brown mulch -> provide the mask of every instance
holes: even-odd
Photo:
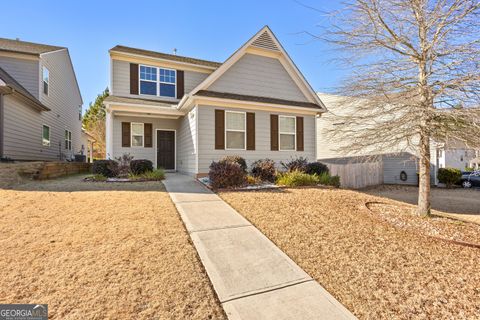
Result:
[[[42,182],[33,182],[18,186],[11,190],[0,189],[0,303],[47,303],[49,308],[49,319],[224,319],[225,316],[174,206],[160,181],[135,184],[99,183],[84,182],[78,177]]]
[[[389,200],[349,190],[313,188],[220,193],[221,197],[247,218],[360,319],[480,319],[480,250],[441,241],[397,228],[376,218],[364,204],[370,201],[388,202]]]

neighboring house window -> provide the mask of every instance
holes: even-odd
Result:
[[[283,116],[279,115],[279,145],[281,151],[288,151],[295,150],[296,144],[296,118],[293,116]]]
[[[149,95],[159,96],[164,97],[176,97],[176,70],[160,68],[146,66],[140,65],[140,94]]]
[[[71,131],[65,130],[65,149],[70,150],[72,150],[72,135]]]
[[[144,143],[144,124],[142,123],[131,123],[131,146],[134,147],[143,147]]]
[[[244,150],[246,143],[246,112],[241,112],[225,111],[225,123],[226,149],[237,149]]]
[[[50,127],[45,125],[43,125],[42,134],[42,142],[43,146],[50,146]]]
[[[48,95],[49,91],[49,70],[45,67],[43,67],[43,90],[44,94]]]
[[[79,105],[78,109],[79,119],[80,121],[82,118],[82,105]]]

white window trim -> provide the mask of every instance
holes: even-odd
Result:
[[[163,67],[149,66],[150,65],[139,64],[138,69],[138,91],[139,95],[143,96],[152,97],[157,97],[166,98],[177,99],[177,70]],[[157,79],[156,81],[150,80],[142,80],[140,75],[141,73],[140,71],[142,66],[145,67],[151,68],[155,68],[157,73]],[[141,81],[151,82],[156,83],[156,87],[157,93],[156,95],[142,94],[141,91]],[[161,96],[160,93],[160,85],[161,83],[166,84],[173,85],[171,84],[175,85],[175,96],[173,97],[165,96]],[[160,69],[168,70],[170,71],[174,71],[175,75],[175,83],[166,82],[160,81]]]
[[[42,93],[48,96],[49,95],[50,87],[49,79],[50,77],[50,73],[48,68],[44,66],[42,66]],[[44,74],[45,70],[47,70],[48,74],[48,76],[47,81],[45,81]],[[44,83],[46,82],[47,84],[47,93],[45,93],[44,87]]]
[[[225,130],[224,134],[225,144],[225,150],[246,150],[246,132],[247,134],[246,112],[238,111],[229,111],[225,110],[225,115],[224,124]],[[227,129],[227,114],[230,113],[244,114],[244,130],[231,129]],[[233,132],[243,132],[244,134],[244,148],[228,148],[227,137],[227,133],[228,131]]]
[[[72,149],[72,132],[66,129],[65,128],[65,133],[67,133],[67,135],[65,139],[66,146],[65,150],[67,150],[71,151]]]
[[[144,123],[140,123],[132,122],[129,124],[131,125],[130,129],[131,135],[130,139],[131,139],[130,147],[135,148],[143,148],[145,143],[145,136]],[[142,139],[142,145],[140,146],[133,146],[133,138],[134,134],[133,133],[133,125],[142,125],[143,130]],[[141,136],[139,135],[134,135],[137,136]]]
[[[285,151],[290,152],[295,151],[297,150],[296,131],[297,133],[296,122],[296,116],[283,115],[279,115],[278,118],[278,143],[279,151]],[[293,118],[294,120],[294,131],[293,133],[289,132],[283,132],[281,131],[280,120],[282,118]],[[281,149],[281,134],[289,135],[293,135],[294,137],[294,149]]]
[[[46,125],[47,124],[42,124],[42,131],[41,135],[42,139],[42,146],[46,147],[50,147],[51,143],[51,135],[50,128],[51,130],[50,126]],[[48,141],[46,142],[44,141],[43,134],[43,128],[46,127],[50,130],[48,130],[49,134],[48,137]]]

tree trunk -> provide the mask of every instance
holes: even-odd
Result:
[[[429,216],[431,212],[430,193],[431,186],[430,183],[430,140],[427,134],[423,133],[420,138],[420,153],[419,176],[419,186],[418,201],[417,214],[421,216]]]

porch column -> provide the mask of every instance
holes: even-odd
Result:
[[[112,159],[113,157],[113,116],[112,111],[108,110],[108,107],[106,110],[106,125],[105,130],[106,130],[105,134],[106,138],[106,154],[105,158],[108,159]]]

